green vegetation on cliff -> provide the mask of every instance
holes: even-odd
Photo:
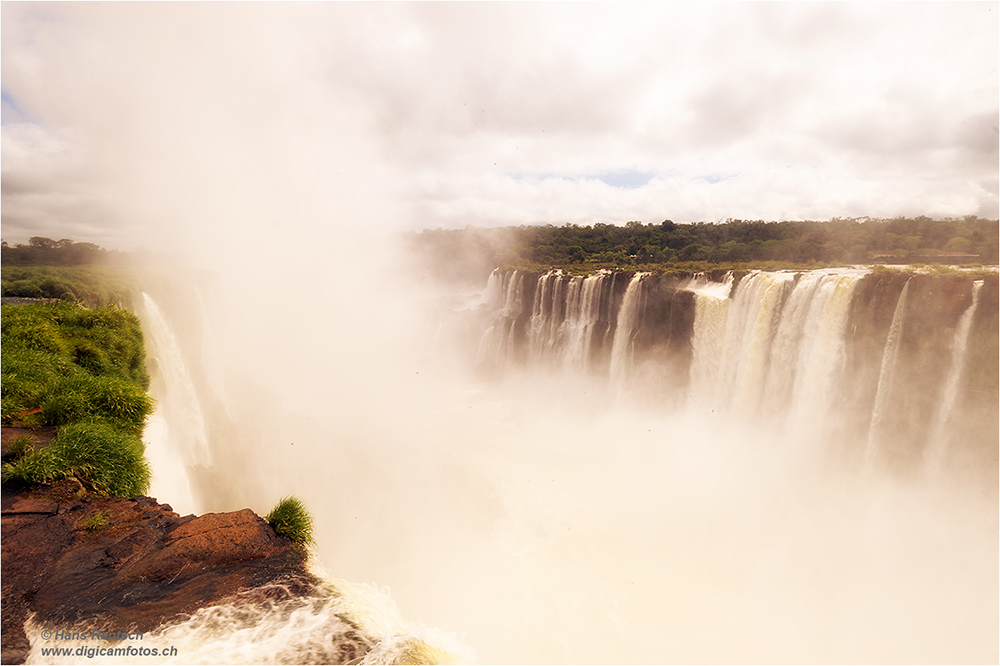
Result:
[[[775,222],[734,220],[718,223],[677,224],[668,219],[656,225],[633,221],[621,226],[599,223],[592,226],[561,225],[426,230],[406,237],[407,244],[423,260],[421,264],[441,278],[450,279],[481,275],[496,267],[560,267],[583,271],[606,268],[669,266],[693,270],[745,266],[757,268],[806,267],[875,263],[934,263],[997,264],[1000,250],[1000,223],[996,221],[969,216],[960,220],[934,220],[923,216],[915,218],[873,219],[834,219],[826,222],[806,221]]]
[[[77,303],[93,308],[108,305],[131,307],[135,301],[134,278],[123,267],[96,265],[68,266],[21,266],[4,264],[2,268],[2,296],[39,299],[55,299]]]
[[[120,497],[133,497],[145,494],[148,490],[151,477],[150,467],[144,456],[144,446],[139,436],[98,419],[87,419],[61,427],[56,438],[49,446],[3,466],[2,474],[4,482],[9,481],[34,484],[72,477],[76,478],[88,491],[104,495]]]
[[[28,243],[11,245],[2,241],[2,297],[66,300],[94,308],[110,304],[132,309],[136,296],[134,267],[144,265],[138,254],[106,250],[91,243],[81,243],[66,239],[56,241],[45,237],[32,237]]]
[[[304,505],[298,498],[292,496],[281,499],[278,503],[265,518],[266,522],[273,528],[276,534],[287,537],[294,543],[298,545],[306,545],[314,542],[313,529],[313,520]]]
[[[2,481],[32,484],[73,476],[91,492],[132,497],[147,492],[150,476],[141,437],[146,418],[153,409],[153,400],[146,392],[149,383],[142,332],[138,318],[128,311],[109,306],[89,310],[69,303],[2,304],[2,423],[27,427],[59,426],[55,441],[47,448],[33,452],[23,451],[3,466]]]

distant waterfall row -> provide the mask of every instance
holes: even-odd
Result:
[[[678,277],[604,271],[588,276],[571,276],[557,270],[539,274],[497,269],[489,278],[485,300],[490,320],[479,342],[478,366],[498,372],[514,370],[573,372],[605,377],[620,391],[656,397],[665,407],[690,409],[776,424],[784,436],[805,442],[846,442],[862,460],[885,460],[911,468],[925,458],[931,466],[939,465],[951,441],[961,440],[967,458],[977,458],[996,443],[997,355],[997,282],[995,274],[983,280],[961,275],[914,275],[895,270],[833,269],[797,272],[752,272]]]
[[[528,358],[534,365],[554,365],[582,370],[591,366],[591,354],[602,350],[608,333],[613,329],[612,292],[616,276],[607,271],[586,277],[570,277],[554,271],[540,276],[531,285],[527,275],[516,271],[505,273],[494,271],[490,276],[487,288],[488,307],[497,311],[497,316],[483,337],[480,346],[480,357],[504,367]],[[529,299],[525,290],[533,287]]]

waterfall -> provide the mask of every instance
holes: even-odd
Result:
[[[734,276],[730,270],[722,282],[712,282],[701,272],[684,287],[695,294],[695,317],[691,341],[692,353],[688,399],[691,408],[701,411],[713,412],[720,407],[718,391],[720,383],[721,363],[725,342],[725,336],[730,304],[730,296]]]
[[[559,369],[576,373],[589,370],[596,328],[601,318],[605,284],[610,271],[601,271],[589,276],[567,276],[557,269],[540,275],[534,285],[530,317],[519,334],[515,334],[515,326],[525,310],[522,294],[525,275],[516,271],[502,273],[498,269],[492,273],[487,287],[486,308],[493,313],[492,321],[480,339],[478,361],[492,363],[499,367],[510,367],[516,358],[526,358],[529,367],[540,369]],[[519,345],[525,347],[520,356],[517,351]]]
[[[880,436],[880,428],[884,415],[884,410],[888,395],[891,390],[898,355],[899,341],[903,324],[907,296],[910,280],[907,280],[901,292],[896,305],[884,349],[868,437],[866,459],[869,465],[873,463],[878,454],[881,445]]]
[[[795,397],[796,374],[799,364],[799,359],[808,336],[806,330],[816,328],[811,316],[817,294],[826,276],[818,274],[805,274],[796,282],[784,306],[774,339],[767,376],[766,390],[763,397],[765,411],[769,414],[783,413]]]
[[[958,395],[960,381],[965,365],[966,352],[973,319],[979,300],[980,291],[984,283],[981,279],[973,282],[972,295],[972,302],[962,315],[957,326],[952,344],[950,369],[942,392],[926,456],[927,468],[932,473],[937,473],[940,469],[948,444],[948,423]]]
[[[477,361],[481,363],[492,363],[499,367],[506,367],[512,362],[515,354],[515,341],[514,330],[517,319],[521,314],[523,307],[522,289],[523,285],[523,274],[517,271],[497,275],[499,268],[491,274],[492,286],[489,282],[487,292],[491,309],[496,309],[500,313],[492,322],[480,339]]]
[[[760,424],[767,422],[780,429],[782,437],[808,447],[829,442],[834,433],[860,441],[866,457],[875,457],[884,442],[888,403],[900,401],[896,365],[908,295],[915,287],[906,284],[896,298],[890,324],[886,311],[874,329],[863,325],[865,341],[881,335],[879,374],[869,382],[870,375],[858,376],[860,402],[846,397],[848,346],[847,328],[856,290],[868,271],[859,267],[802,271],[751,271],[734,286],[732,272],[719,282],[701,274],[685,280],[635,273],[629,280],[615,318],[611,315],[615,275],[567,276],[557,269],[534,277],[515,272],[493,273],[490,289],[493,319],[481,340],[480,355],[503,367],[517,360],[519,366],[539,372],[588,370],[598,358],[602,365],[592,367],[611,377],[614,389],[620,391],[628,381],[629,390],[666,403],[687,396],[687,404],[694,410],[727,414]],[[952,411],[955,389],[949,383],[941,410]],[[857,374],[862,353],[855,343],[850,372]],[[597,327],[611,317],[610,335],[602,339]],[[921,366],[920,376],[936,381],[936,369]],[[693,302],[673,297],[679,289],[694,293]],[[883,296],[861,308],[889,306]],[[919,298],[943,298],[936,290]],[[967,336],[968,324],[958,327],[960,333]]]
[[[566,316],[559,332],[561,339],[565,341],[563,346],[562,359],[563,366],[571,369],[582,370],[588,369],[593,336],[600,314],[602,289],[607,271],[585,277],[572,277],[568,290]]]
[[[523,309],[523,301],[522,290],[524,275],[520,272],[515,270],[506,277],[506,283],[503,289],[504,296],[502,301],[501,306],[506,316],[512,318],[519,316]]]
[[[492,271],[488,279],[486,288],[483,295],[483,303],[489,309],[495,309],[500,307],[504,293],[503,288],[503,275],[499,268]]]
[[[623,383],[627,377],[631,365],[632,339],[637,327],[641,302],[641,282],[647,273],[636,273],[632,278],[626,290],[617,319],[617,325],[612,345],[610,367],[612,380],[619,384]]]
[[[696,312],[692,342],[692,359],[689,396],[693,407],[714,412],[719,406],[719,390],[726,329],[731,301],[729,297],[696,292]]]
[[[347,336],[331,323],[331,308],[295,310],[305,324],[331,332],[313,352],[316,358],[356,354],[360,362],[336,376],[319,371],[282,383],[263,375],[273,392],[254,403],[232,390],[234,412],[250,437],[232,437],[232,448],[246,465],[237,476],[251,509],[267,510],[279,492],[300,495],[317,521],[317,551],[339,577],[387,586],[404,614],[459,637],[484,663],[906,661],[974,662],[993,658],[997,625],[994,496],[938,484],[931,494],[899,481],[889,464],[859,475],[850,454],[889,437],[889,423],[899,423],[903,379],[923,377],[942,403],[925,421],[948,421],[967,397],[971,414],[989,413],[990,385],[974,384],[970,362],[996,282],[989,279],[958,307],[944,308],[955,296],[932,276],[909,282],[852,269],[750,272],[740,279],[618,273],[587,275],[493,271],[481,304],[446,312],[464,332],[444,370],[437,359],[357,352],[355,331],[372,325],[365,309]],[[341,644],[344,613],[358,626],[384,610],[341,591],[334,595],[272,604],[214,607],[145,638],[179,645],[186,660],[297,661]],[[392,628],[364,632],[366,640],[389,634],[366,661],[417,658],[399,649],[413,634]],[[257,333],[221,317],[216,320],[218,342]],[[479,351],[478,361],[511,373],[449,372]],[[942,639],[957,606],[966,610],[958,637]],[[917,350],[908,344],[918,322],[932,332]],[[686,404],[655,392],[664,383],[689,398]],[[406,313],[389,330],[406,339]],[[271,338],[299,344],[293,329]],[[988,448],[977,440],[962,450],[965,455]],[[719,626],[727,626],[727,642],[714,641]],[[223,448],[215,448],[215,467],[223,466]]]
[[[143,292],[144,322],[148,330],[148,353],[156,362],[161,393],[153,394],[158,403],[144,434],[153,471],[151,494],[169,498],[175,508],[182,513],[195,512],[197,508],[186,470],[197,466],[208,467],[212,460],[201,404],[176,337],[161,310],[151,296]]]
[[[804,303],[798,304],[796,316],[789,312],[783,313],[782,324],[789,321],[789,327],[779,327],[778,337],[786,336],[785,344],[797,351],[782,350],[784,357],[780,361],[772,356],[770,369],[785,376],[774,382],[774,386],[791,387],[790,394],[781,395],[781,401],[789,401],[786,435],[796,441],[824,435],[837,372],[842,368],[844,349],[844,333],[851,301],[859,275],[829,275],[809,275],[799,281],[792,293],[789,305],[801,291],[806,298]]]
[[[721,358],[718,390],[721,405],[744,417],[751,416],[756,412],[765,383],[771,344],[784,290],[792,283],[794,276],[790,274],[755,272],[741,280],[729,309]]]
[[[566,287],[566,297],[565,316],[557,331],[557,337],[561,343],[561,349],[558,353],[560,363],[565,367],[583,370],[586,355],[583,349],[585,332],[589,324],[589,314],[584,291],[585,278],[575,276],[568,279],[568,283]]]
[[[728,286],[696,280],[687,287],[696,293],[696,313],[692,342],[690,393],[692,403],[702,408],[731,411],[745,417],[760,414],[787,424],[787,434],[794,439],[804,439],[807,432],[822,432],[838,370],[843,366],[844,331],[854,289],[860,277],[860,272],[807,272],[796,279],[794,274],[757,272],[747,276],[740,284],[733,299],[728,299]]]
[[[562,294],[564,281],[560,269],[540,275],[536,284],[532,315],[529,321],[529,362],[535,365],[545,365],[551,359],[553,350],[558,342],[556,336],[566,304]]]

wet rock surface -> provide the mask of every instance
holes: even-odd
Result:
[[[307,594],[314,582],[305,569],[305,553],[286,538],[277,536],[266,522],[250,510],[182,517],[151,497],[121,498],[78,497],[79,486],[67,480],[19,491],[3,488],[2,502],[2,663],[22,663],[30,646],[22,625],[34,613],[35,621],[46,625],[103,624],[117,631],[145,631],[241,592],[280,581],[288,589]]]
[[[0,431],[0,446],[2,446],[2,454],[6,457],[10,451],[10,447],[16,443],[19,439],[27,438],[31,445],[31,450],[37,450],[46,446],[54,439],[57,428],[54,426],[45,426],[33,428],[17,427],[10,427],[4,426]]]

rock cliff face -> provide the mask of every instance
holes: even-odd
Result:
[[[2,663],[23,663],[30,645],[23,624],[31,615],[45,627],[105,626],[114,631],[146,631],[242,592],[278,582],[295,593],[307,594],[316,583],[305,567],[305,553],[286,538],[277,536],[265,521],[248,509],[234,512],[181,517],[168,506],[148,497],[124,498],[76,497],[77,487],[69,480],[17,492],[4,488],[2,500]]]
[[[486,376],[551,369],[612,380],[634,400],[643,400],[665,410],[693,405],[746,418],[770,419],[797,438],[826,443],[854,464],[870,457],[904,473],[923,473],[925,467],[943,466],[981,479],[988,489],[996,486],[998,327],[998,276],[994,273],[955,273],[843,268],[794,271],[735,271],[731,274],[665,275],[605,271],[587,276],[573,276],[555,270],[542,273],[499,269],[490,276],[475,362]]]

